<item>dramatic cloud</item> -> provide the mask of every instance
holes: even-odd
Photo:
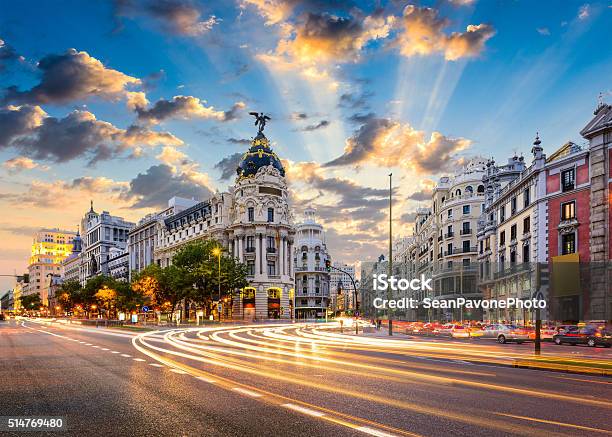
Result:
[[[438,132],[433,132],[428,140],[423,132],[414,129],[411,125],[385,118],[371,118],[364,124],[347,140],[343,155],[325,164],[326,167],[369,164],[385,167],[403,166],[421,174],[427,174],[436,173],[444,170],[456,161],[456,153],[469,147],[470,141],[462,138],[454,139],[445,136]]]
[[[302,11],[315,12],[322,12],[330,9],[347,11],[354,7],[354,1],[348,0],[241,0],[240,3],[241,8],[245,9],[251,6],[255,7],[261,16],[266,19],[266,25],[283,24],[298,8]]]
[[[331,123],[327,120],[321,120],[321,121],[315,124],[304,126],[303,128],[299,129],[301,131],[308,132],[317,130],[323,128],[328,127]]]
[[[146,99],[143,101],[143,96],[135,95],[129,102],[137,113],[139,120],[154,124],[156,124],[168,119],[182,119],[186,120],[196,118],[210,119],[220,121],[229,121],[237,118],[240,111],[246,107],[245,103],[241,102],[235,103],[229,110],[225,111],[218,110],[211,106],[206,106],[206,102],[192,96],[175,96],[170,100],[161,99],[148,109],[141,104],[146,104]]]
[[[400,216],[400,222],[404,224],[410,224],[415,222],[416,218],[416,212],[407,212],[409,213],[405,213]]]
[[[59,55],[48,55],[39,61],[37,67],[42,76],[40,83],[29,90],[21,91],[14,86],[5,89],[4,102],[39,104],[51,103],[56,104],[69,103],[76,100],[82,100],[95,96],[109,100],[114,100],[125,96],[127,86],[141,84],[140,80],[113,69],[107,68],[98,60],[83,51],[79,52],[74,49],[70,49],[66,53]]]
[[[401,54],[408,57],[418,55],[428,55],[434,53],[442,53],[446,60],[456,60],[460,58],[476,56],[482,52],[485,42],[495,34],[493,27],[487,24],[468,25],[465,32],[454,32],[449,35],[444,32],[450,23],[447,19],[439,17],[437,9],[408,5],[404,10],[402,20],[403,28],[393,45],[399,46]]]
[[[23,56],[20,56],[17,52],[11,45],[7,44],[4,40],[0,38],[0,73],[6,68],[6,64],[15,61],[22,61],[24,60]]]
[[[394,17],[386,17],[379,13],[363,18],[347,18],[324,14],[308,13],[303,21],[296,25],[292,34],[289,38],[280,41],[276,51],[277,55],[284,55],[296,61],[303,63],[337,62],[354,61],[358,60],[361,51],[368,42],[378,39],[383,39],[387,37],[392,28]]]
[[[250,139],[249,139],[230,137],[231,138],[227,138],[226,141],[232,144],[246,145],[250,145],[251,141]]]
[[[167,201],[174,196],[179,196],[185,198],[194,198],[200,200],[208,199],[212,194],[211,190],[206,186],[193,180],[189,175],[182,173],[175,173],[171,166],[164,164],[152,166],[144,173],[140,173],[133,179],[129,183],[129,189],[123,195],[124,199],[133,201],[132,207],[137,208],[147,208],[149,207],[160,208],[167,206]]]
[[[363,124],[367,122],[373,118],[375,118],[375,114],[372,112],[368,112],[370,113],[356,113],[350,116],[348,119],[349,122],[357,124]]]
[[[46,166],[42,166],[31,159],[23,156],[19,156],[8,160],[1,165],[11,173],[16,173],[25,170],[31,170],[37,168],[45,170],[49,168]]]
[[[214,168],[221,172],[220,180],[230,180],[237,175],[236,170],[242,158],[243,153],[235,153],[231,155],[224,158],[220,161],[215,164]]]
[[[407,199],[417,201],[426,201],[431,200],[432,194],[432,190],[430,189],[423,189],[410,194],[407,198]]]
[[[92,163],[117,156],[126,151],[137,152],[139,147],[162,145],[181,145],[182,141],[167,132],[157,132],[138,126],[131,126],[126,129],[121,129],[107,122],[96,119],[95,115],[87,111],[73,111],[63,118],[50,117],[40,107],[26,105],[18,107],[12,106],[0,110],[0,150],[4,148],[15,148],[25,155],[38,160],[42,159],[57,162],[64,162],[83,157]]]
[[[116,15],[131,17],[138,15],[146,15],[158,21],[164,30],[169,33],[190,36],[195,36],[203,34],[211,30],[220,21],[216,16],[212,15],[205,19],[202,18],[202,14],[196,5],[191,0],[116,0]]]
[[[57,199],[74,199],[91,198],[103,194],[105,198],[112,200],[118,200],[120,196],[128,187],[128,183],[114,181],[108,178],[102,177],[83,177],[68,181],[58,180],[50,182],[35,180],[31,181],[26,191],[18,194],[7,194],[3,196],[8,202],[17,207],[29,207],[60,210],[67,208],[66,202]]]
[[[352,109],[357,110],[362,109],[366,109],[369,107],[368,100],[370,98],[375,94],[367,91],[359,94],[346,92],[340,95],[339,102],[340,107]]]

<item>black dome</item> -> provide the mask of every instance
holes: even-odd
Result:
[[[252,141],[249,149],[243,156],[241,161],[238,166],[237,171],[238,177],[249,177],[254,176],[261,167],[271,165],[279,171],[282,176],[285,176],[285,171],[279,158],[272,150],[269,145],[269,141],[261,131]]]

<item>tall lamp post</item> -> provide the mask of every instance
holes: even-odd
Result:
[[[218,258],[218,310],[219,316],[218,314],[219,323],[221,320],[221,266],[221,249],[220,247],[216,247],[212,250],[212,254]]]

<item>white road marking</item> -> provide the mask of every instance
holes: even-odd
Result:
[[[298,412],[299,412],[316,417],[320,417],[325,415],[325,413],[324,413],[294,404],[290,403],[286,403],[288,404],[283,404],[282,406]]]
[[[179,369],[172,368],[168,369],[172,372],[179,374],[185,374],[188,373],[184,371]]]
[[[100,348],[100,346],[94,345],[91,347],[96,348]]]
[[[117,351],[111,351],[111,353],[116,354],[120,353]]]
[[[161,364],[155,363],[149,363],[150,366],[157,367],[165,367]]]
[[[355,429],[364,433],[380,437],[396,437],[392,434],[379,430],[365,426],[362,426]]]
[[[122,357],[131,357],[131,355],[127,354],[121,354]]]
[[[199,377],[195,377],[198,379],[205,382],[211,383],[215,383],[215,380],[210,379],[202,376],[197,376]]]
[[[134,361],[143,362],[147,360],[140,358],[133,358]]]
[[[89,343],[85,343],[86,346],[91,346],[93,345]]]
[[[85,342],[83,341],[79,341],[80,344],[85,344]]]
[[[101,348],[101,350],[106,351],[110,350],[107,348]]]
[[[253,397],[261,397],[263,396],[259,393],[246,389],[239,387],[235,387],[231,390],[233,390],[243,394]]]

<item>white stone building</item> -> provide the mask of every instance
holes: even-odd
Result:
[[[329,258],[324,236],[323,226],[316,222],[316,212],[312,207],[305,210],[304,222],[297,224],[295,258],[294,257],[295,271],[295,319],[308,319],[325,318],[327,309],[330,305],[330,273],[326,272],[325,263]]]
[[[217,239],[228,253],[247,265],[249,270],[248,279],[249,285],[235,295],[232,301],[231,313],[224,308],[225,315],[241,319],[292,318],[294,287],[292,257],[295,231],[288,203],[288,195],[285,171],[280,160],[271,148],[268,139],[260,131],[240,162],[234,186],[229,187],[228,191],[217,193],[208,200],[197,204],[164,220],[164,225],[158,235],[154,255],[156,262],[162,266],[170,265],[173,256],[180,247],[188,242],[200,239]]]

